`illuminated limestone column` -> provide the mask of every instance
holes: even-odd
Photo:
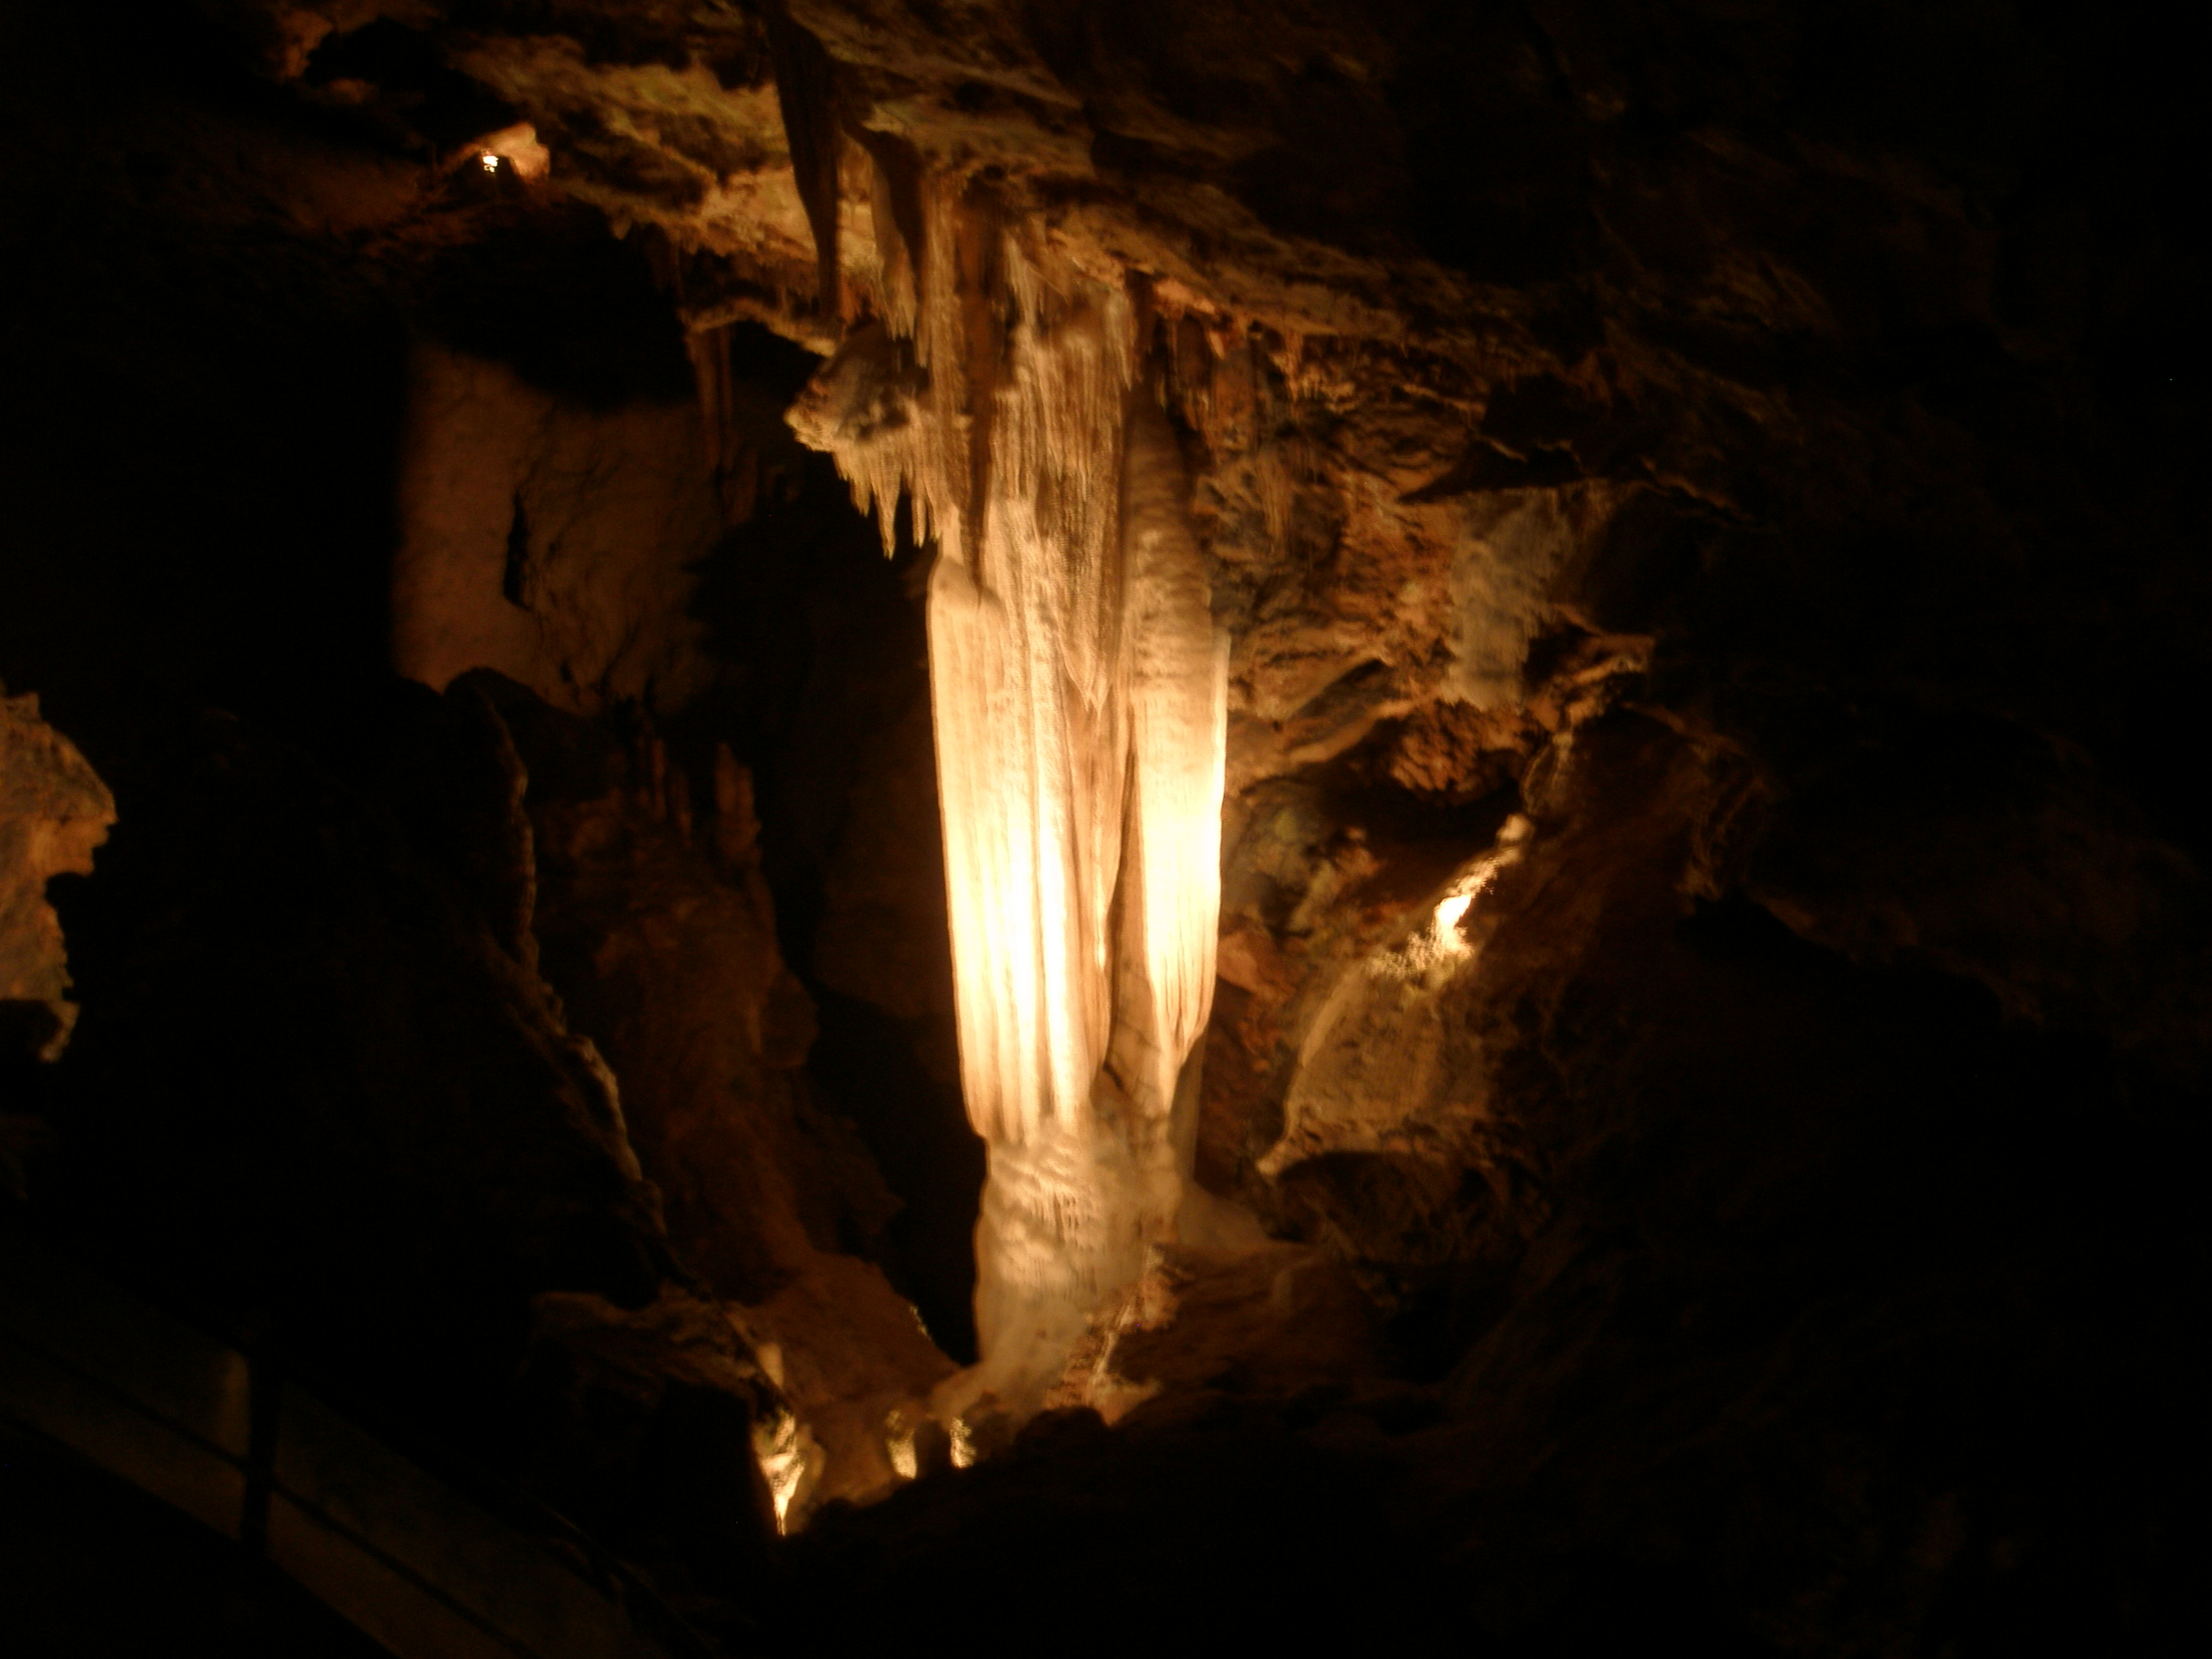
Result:
[[[988,899],[955,909],[955,963],[961,981],[964,1083],[991,1157],[978,1235],[978,1318],[988,1381],[1018,1406],[1052,1376],[1091,1310],[1141,1269],[1146,1245],[1164,1236],[1181,1201],[1185,1159],[1178,1153],[1177,1089],[1209,1012],[1217,925],[1225,651],[1212,629],[1204,567],[1182,514],[1179,457],[1157,407],[1135,398],[1123,447],[1119,598],[1105,708],[1056,710],[1040,695],[1035,793],[1026,799],[1000,783],[963,796],[980,820],[1034,833],[1036,897],[1004,892],[1002,872],[1020,881],[1020,854],[994,866],[992,848],[948,849],[948,867]],[[947,605],[933,586],[932,640],[941,772],[948,770],[946,706],[963,699],[972,714],[996,717],[945,642]],[[1064,833],[1083,952],[1063,981],[1054,843]],[[1024,1044],[1041,1041],[1038,1084],[1025,1115],[1005,1110]],[[1014,1048],[1006,1060],[969,1054],[975,1025]],[[987,605],[955,612],[962,632],[987,630],[998,621]],[[1021,977],[1034,947],[1036,1015]],[[1001,1109],[993,1121],[974,1109],[995,1089]],[[992,755],[1003,735],[964,747],[967,756]],[[1056,772],[1069,779],[1065,807],[1054,799]],[[948,844],[957,833],[951,791],[945,806]]]
[[[882,322],[862,328],[818,377],[791,418],[803,439],[835,454],[861,502],[888,519],[902,494],[912,501],[916,534],[937,544],[928,595],[930,657],[964,1091],[990,1160],[978,1233],[978,1322],[985,1360],[976,1380],[1019,1410],[1042,1394],[1092,1308],[1139,1271],[1146,1245],[1169,1231],[1182,1191],[1175,1103],[1211,999],[1217,916],[1226,648],[1212,628],[1206,570],[1183,516],[1181,461],[1163,415],[1136,383],[1136,319],[1121,284],[1063,267],[942,179],[921,181],[907,212],[878,216]],[[900,220],[921,228],[919,248],[898,233]]]

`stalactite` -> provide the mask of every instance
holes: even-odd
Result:
[[[890,544],[897,501],[910,501],[914,536],[936,544],[927,611],[963,1089],[992,1159],[978,1235],[978,1319],[991,1381],[1017,1405],[1036,1395],[1093,1305],[1137,1272],[1146,1246],[1170,1227],[1182,1184],[1171,1120],[1179,1078],[1205,1022],[1213,973],[1226,654],[1212,626],[1206,569],[1182,513],[1181,459],[1163,415],[1139,385],[1139,315],[1125,286],[1067,268],[1028,225],[1010,223],[957,176],[917,173],[890,146],[874,146],[882,319],[856,331],[792,415],[801,438],[831,453]]]
[[[817,257],[817,313],[825,319],[836,319],[841,309],[838,226],[839,159],[842,138],[836,111],[834,69],[819,40],[792,21],[784,4],[769,5],[766,18],[778,98],[798,191],[816,240]]]
[[[758,464],[738,416],[731,361],[731,325],[724,324],[690,330],[685,337],[699,408],[704,459],[713,471],[726,521],[735,525],[750,517],[757,502]]]
[[[1218,830],[1225,762],[1227,635],[1212,626],[1206,569],[1184,511],[1182,465],[1166,421],[1153,405],[1139,400],[1132,415],[1124,470],[1123,528],[1127,559],[1134,799],[1128,817],[1141,843],[1143,946],[1163,1061],[1179,1066],[1206,1026],[1214,984],[1218,900]],[[1159,1084],[1171,1098],[1176,1077],[1164,1072]]]

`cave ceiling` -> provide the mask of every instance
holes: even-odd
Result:
[[[1879,821],[1883,783],[1834,756],[1784,790],[1777,781],[1825,720],[1851,723],[1863,746],[1948,749],[1934,728],[1984,728],[1954,784],[2001,838],[2050,835],[2001,805],[2005,772],[2093,751],[2156,812],[2175,803],[2146,763],[2203,607],[2172,500],[2178,386],[2196,336],[2159,332],[2199,270],[2162,210],[2180,115],[2114,83],[2118,24],[1814,6],[836,5],[240,6],[228,14],[295,94],[449,167],[526,122],[550,157],[540,188],[590,204],[620,234],[654,238],[679,314],[695,332],[742,317],[824,352],[888,296],[878,237],[916,173],[953,178],[1000,216],[1031,226],[1066,270],[1141,291],[1196,482],[1194,506],[1235,647],[1231,793],[1379,744],[1382,765],[1438,799],[1470,798],[1627,675],[1654,714],[1802,805],[1770,838],[1777,902],[1803,927],[1855,952],[1932,951],[2024,1010],[2086,996],[2115,1019],[2147,993],[2008,968],[1972,919],[1881,921],[1779,893],[1784,882],[1912,880],[1818,845],[1839,811]]]

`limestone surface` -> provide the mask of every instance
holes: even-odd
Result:
[[[46,1060],[59,1058],[77,1011],[66,997],[70,984],[62,927],[47,899],[47,882],[57,874],[91,874],[94,851],[103,841],[117,811],[111,793],[74,744],[40,718],[37,696],[8,696],[0,686],[0,1006],[7,1009],[6,1042],[25,1043]]]

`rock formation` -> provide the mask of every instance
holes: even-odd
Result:
[[[977,1238],[983,1386],[1026,1407],[1062,1364],[1076,1331],[1103,1299],[1138,1276],[1145,1249],[1171,1228],[1187,1169],[1175,1121],[1181,1079],[1211,1003],[1224,707],[1205,571],[1184,517],[1181,458],[1148,392],[1135,384],[1137,322],[1125,293],[1051,264],[949,180],[883,176],[875,189],[887,201],[903,185],[915,240],[897,242],[897,208],[878,223],[891,325],[865,329],[822,371],[792,418],[802,438],[836,454],[864,510],[874,505],[890,550],[899,502],[910,500],[915,534],[936,544],[928,599],[930,660],[963,1078],[969,1112],[993,1156]]]
[[[1,458],[15,512],[0,661],[116,787],[118,833],[96,877],[57,895],[85,1016],[43,1094],[53,1155],[28,1183],[38,1224],[271,1327],[467,1439],[587,1516],[726,1638],[858,1648],[975,1609],[1059,1638],[1101,1585],[1203,1576],[1194,1637],[1498,1651],[2153,1651],[2182,1620],[2201,1414],[2194,1404],[2212,930],[2188,738],[2206,715],[2202,284],[2189,167],[2204,137],[2188,57],[2148,9],[1678,3],[1154,4],[227,0],[145,12],[118,47],[60,13],[8,18],[3,345],[36,424]],[[1133,1592],[1081,1633],[1157,1642],[1157,1609]],[[31,998],[60,996],[49,933]]]
[[[72,744],[40,718],[37,696],[9,697],[0,689],[0,1008],[5,1008],[9,1044],[27,1047],[44,1060],[58,1059],[78,1010],[65,998],[70,984],[61,928],[46,896],[47,882],[57,874],[90,874],[93,854],[114,819],[115,807],[108,790]]]

